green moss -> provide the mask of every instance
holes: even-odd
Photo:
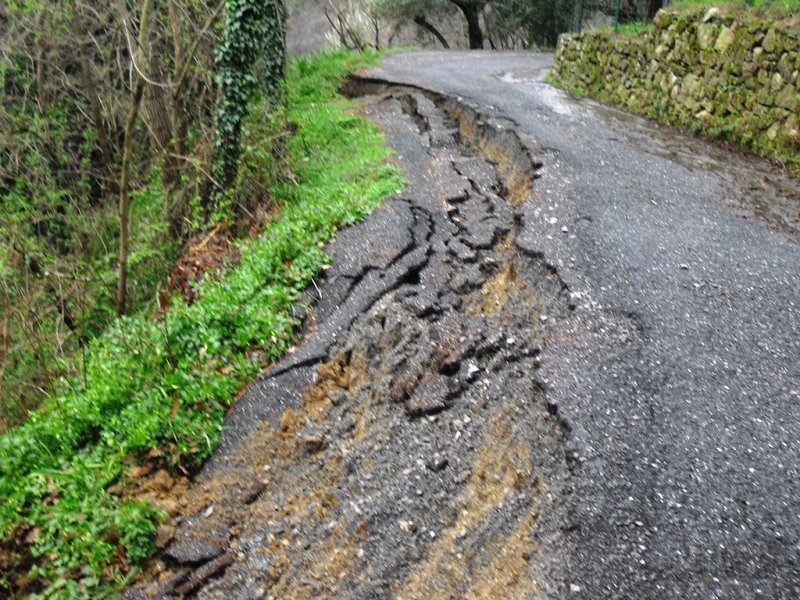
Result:
[[[582,52],[570,52],[565,48],[564,56],[572,56],[571,64],[557,65],[561,73],[560,86],[578,95],[586,94],[597,99],[664,122],[687,128],[697,134],[736,143],[759,154],[781,156],[790,163],[798,159],[798,128],[786,126],[787,120],[800,103],[800,96],[791,82],[791,75],[800,65],[795,29],[750,15],[746,19],[724,12],[706,24],[702,24],[705,8],[684,14],[661,11],[652,28],[644,29],[639,36],[615,36],[607,29],[584,34]],[[723,53],[716,47],[724,32]],[[793,50],[779,54],[785,47]],[[702,44],[697,38],[704,35]]]
[[[286,89],[285,117],[298,128],[288,145],[288,157],[295,179],[272,190],[282,209],[257,240],[241,244],[242,262],[221,281],[197,284],[201,296],[191,306],[176,298],[169,310],[156,316],[149,311],[120,320],[86,347],[86,376],[71,378],[53,401],[32,415],[25,424],[0,437],[0,536],[4,540],[21,527],[39,532],[29,548],[34,566],[29,575],[43,585],[45,598],[104,598],[125,583],[124,568],[141,562],[152,553],[156,525],[162,515],[147,504],[135,503],[108,493],[109,486],[128,483],[127,469],[157,455],[158,465],[184,472],[196,469],[218,444],[226,411],[244,385],[258,375],[262,367],[250,360],[254,350],[275,362],[293,343],[298,324],[291,308],[314,276],[331,260],[319,249],[338,229],[360,221],[403,184],[397,170],[386,162],[390,155],[383,136],[374,125],[354,115],[356,105],[339,97],[337,91],[347,73],[377,60],[377,56],[339,53],[293,63]],[[0,572],[0,595],[7,591],[13,572],[27,567],[19,556],[20,563]]]

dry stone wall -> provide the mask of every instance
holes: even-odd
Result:
[[[595,31],[561,37],[551,75],[551,81],[581,95],[586,95],[668,123],[689,127],[697,133],[730,141],[763,155],[775,155],[796,165],[800,162],[800,121],[798,95],[798,77],[800,73],[800,27],[749,17],[735,16],[713,8],[705,12],[685,13],[661,11],[655,16],[653,28],[632,36],[615,35],[612,31]]]

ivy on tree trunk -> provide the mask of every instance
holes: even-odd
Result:
[[[285,57],[285,8],[283,0],[226,0],[227,11],[224,32],[217,49],[216,61],[218,70],[217,79],[220,89],[216,118],[215,154],[213,172],[219,188],[212,196],[211,213],[218,211],[221,197],[235,179],[240,152],[242,126],[249,113],[251,104],[260,94],[272,98],[276,98],[284,75]]]

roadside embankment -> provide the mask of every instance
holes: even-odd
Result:
[[[707,11],[682,13],[661,10],[654,19],[654,27],[633,37],[619,36],[610,31],[595,31],[561,37],[550,78],[553,83],[580,95],[585,95],[673,125],[684,126],[708,137],[726,140],[762,155],[772,155],[795,166],[800,164],[800,119],[798,115],[798,77],[800,66],[800,28],[790,23],[768,21],[711,8]]]

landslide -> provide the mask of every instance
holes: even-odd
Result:
[[[570,317],[570,295],[558,272],[541,256],[516,244],[519,207],[532,192],[541,151],[534,140],[520,138],[510,122],[487,117],[458,99],[369,80],[353,79],[346,92],[363,98],[364,112],[384,129],[411,183],[362,224],[341,233],[328,249],[335,261],[325,280],[308,292],[316,303],[306,322],[304,344],[252,386],[230,417],[226,442],[192,490],[162,474],[162,487],[141,492],[155,502],[171,503],[172,520],[158,530],[161,553],[143,578],[125,594],[129,598],[547,598],[563,594],[570,465],[563,444],[568,431],[537,373],[556,323]]]

